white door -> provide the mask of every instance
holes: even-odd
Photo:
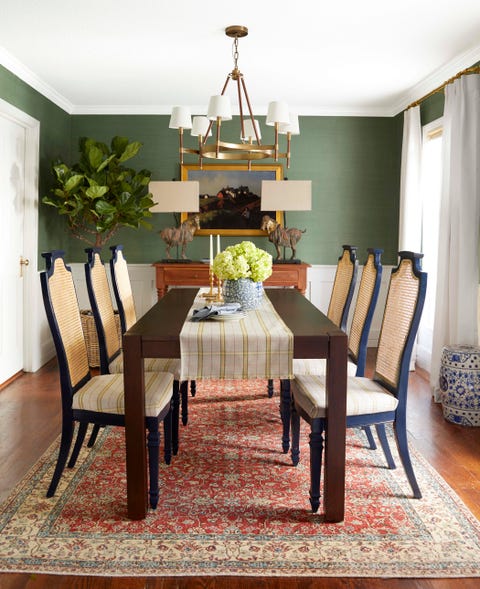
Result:
[[[0,349],[0,384],[4,382],[23,369],[24,363],[23,327],[24,281],[22,276],[28,268],[20,262],[25,261],[24,248],[25,175],[26,131],[24,127],[13,120],[0,114],[0,201],[1,205],[0,224],[0,238],[2,257],[2,265],[0,275],[0,310],[1,326]]]

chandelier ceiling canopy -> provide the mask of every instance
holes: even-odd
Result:
[[[299,134],[298,115],[290,112],[286,103],[282,101],[274,101],[269,103],[266,119],[266,125],[274,127],[274,145],[265,145],[261,143],[261,132],[259,122],[254,116],[243,75],[238,68],[238,40],[248,35],[248,27],[235,25],[225,28],[225,34],[233,40],[233,50],[234,68],[228,75],[221,93],[210,98],[206,116],[194,116],[192,121],[190,106],[173,106],[169,128],[178,129],[180,146],[180,163],[183,164],[184,154],[197,154],[200,167],[204,158],[220,160],[247,160],[250,166],[252,161],[270,158],[275,160],[286,159],[287,169],[290,165],[291,136]],[[221,130],[222,122],[232,120],[232,110],[229,97],[225,93],[231,79],[237,84],[240,127],[239,134],[240,144],[221,141]],[[183,134],[184,129],[190,129],[192,136],[198,137],[198,149],[184,147]],[[281,153],[279,146],[279,135],[286,135],[286,151]],[[208,138],[212,136],[212,130],[215,125],[215,141],[208,143]]]

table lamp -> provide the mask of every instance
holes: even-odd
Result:
[[[166,244],[167,259],[162,260],[162,262],[177,263],[187,263],[192,261],[185,257],[185,251],[187,243],[192,241],[195,230],[200,228],[198,216],[188,219],[180,225],[179,219],[175,213],[186,212],[199,212],[199,181],[151,181],[149,184],[149,191],[155,204],[149,209],[153,213],[160,213],[171,212],[174,216],[176,227],[166,228],[159,233]],[[175,260],[170,257],[170,247],[176,246],[177,255]],[[178,252],[179,245],[182,247],[182,257],[180,258]]]
[[[312,184],[310,180],[302,181],[281,180],[277,181],[263,180],[261,187],[261,211],[284,211],[284,228],[269,216],[264,216],[262,220],[262,229],[267,231],[269,240],[275,245],[277,252],[277,258],[273,263],[302,263],[296,256],[296,244],[301,238],[301,234],[305,232],[295,228],[287,228],[285,211],[307,211],[312,209]],[[286,247],[291,248],[292,256],[289,260],[285,260],[285,251]],[[279,247],[283,247],[283,257],[282,259]]]

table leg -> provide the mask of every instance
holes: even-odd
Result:
[[[123,335],[124,372],[125,416],[126,462],[127,490],[128,514],[129,519],[137,520],[146,518],[148,495],[147,466],[145,432],[145,401],[144,378],[144,363],[141,353],[141,338],[137,336]]]
[[[330,344],[329,357],[327,361],[327,377],[326,382],[327,404],[327,411],[325,445],[324,474],[324,502],[325,522],[342,522],[344,518],[345,486],[345,458],[346,436],[346,396],[347,374],[347,334],[339,334],[330,336]]]
[[[280,382],[280,413],[283,426],[282,445],[283,452],[287,453],[290,446],[290,419],[291,403],[290,380],[286,379],[282,379]]]

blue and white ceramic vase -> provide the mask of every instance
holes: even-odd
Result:
[[[263,282],[255,282],[248,278],[241,278],[234,280],[225,280],[223,284],[223,296],[225,303],[230,303],[237,302],[241,304],[243,310],[251,310],[257,308],[260,304],[264,295]]]
[[[480,426],[480,347],[468,345],[444,347],[442,352],[439,382],[441,399],[444,417],[451,422],[465,426]]]

